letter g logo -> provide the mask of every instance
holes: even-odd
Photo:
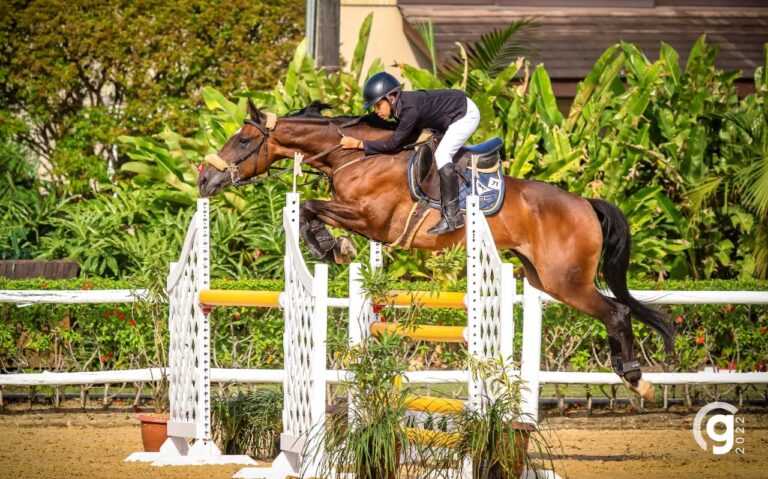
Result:
[[[709,451],[707,442],[703,437],[701,431],[702,427],[702,423],[707,414],[714,410],[723,409],[731,414],[716,414],[711,416],[706,423],[706,428],[707,436],[718,444],[712,445],[712,453],[716,455],[722,455],[730,452],[734,444],[734,415],[738,410],[735,406],[722,402],[714,402],[706,405],[696,414],[693,424],[693,435],[698,445],[705,451]],[[719,433],[715,429],[717,425],[721,425],[725,427],[725,431]]]

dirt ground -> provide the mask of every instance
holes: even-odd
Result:
[[[543,434],[553,446],[554,469],[562,478],[622,478],[631,479],[672,478],[768,478],[768,412],[764,411],[744,413],[743,455],[732,452],[722,456],[715,456],[698,448],[691,432],[692,414],[647,414],[626,416],[556,417],[545,420]],[[134,412],[66,411],[37,410],[24,412],[7,410],[0,414],[0,479],[78,478],[163,479],[224,479],[232,476],[241,466],[153,467],[147,464],[122,462],[125,457],[142,448],[139,425]]]

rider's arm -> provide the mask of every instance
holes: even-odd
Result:
[[[364,141],[364,149],[366,155],[370,155],[388,153],[395,151],[406,144],[416,125],[418,118],[418,112],[414,106],[402,105],[398,115],[399,119],[397,127],[391,137],[385,140],[368,140]]]

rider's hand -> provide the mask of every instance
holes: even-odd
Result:
[[[343,149],[363,149],[364,146],[362,141],[350,136],[343,136],[340,141],[340,143]]]

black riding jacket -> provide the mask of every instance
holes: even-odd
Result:
[[[364,141],[364,150],[366,155],[390,153],[408,144],[414,136],[418,136],[422,129],[428,128],[443,133],[447,130],[448,126],[465,115],[467,108],[467,98],[465,92],[458,90],[420,90],[400,92],[396,101],[393,115],[396,120],[397,128],[389,139],[378,141]]]

